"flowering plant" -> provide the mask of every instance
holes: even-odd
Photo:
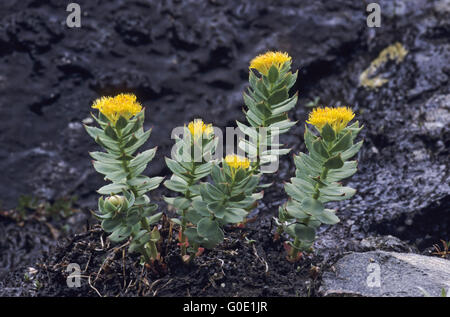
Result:
[[[211,160],[215,150],[218,140],[214,136],[214,132],[211,124],[206,124],[200,119],[195,119],[184,128],[183,138],[177,137],[175,149],[172,159],[166,157],[166,164],[173,174],[170,180],[165,181],[164,184],[170,190],[181,193],[183,196],[174,197],[164,197],[164,200],[175,208],[181,219],[171,219],[180,226],[179,240],[181,248],[181,256],[186,256],[187,248],[189,244],[185,235],[185,231],[187,227],[188,219],[192,218],[191,214],[196,212],[191,206],[193,199],[200,195],[199,181],[210,174],[213,163]]]
[[[146,193],[158,187],[163,178],[159,177],[150,178],[142,174],[156,153],[156,148],[144,151],[136,155],[134,154],[149,138],[151,130],[144,131],[143,127],[145,111],[132,94],[120,94],[114,97],[103,97],[95,101],[92,108],[100,110],[98,116],[92,115],[99,127],[84,126],[88,133],[100,146],[104,148],[105,152],[91,152],[94,167],[96,171],[104,175],[111,183],[100,188],[98,193],[107,197],[98,199],[98,210],[94,215],[102,220],[101,226],[106,232],[110,232],[109,239],[116,242],[132,237],[129,248],[130,252],[138,251],[147,263],[159,258],[156,244],[160,239],[160,234],[155,226],[152,230],[151,226],[159,221],[162,213],[155,213],[157,205],[151,202]]]
[[[250,168],[250,161],[246,158],[238,156],[234,155],[227,155],[221,163],[221,167],[217,164],[212,165],[211,176],[214,183],[204,183],[200,184],[199,191],[200,195],[194,198],[192,204],[193,209],[188,213],[188,220],[194,225],[186,229],[185,233],[191,246],[192,244],[191,254],[195,254],[199,246],[203,246],[207,248],[213,248],[224,240],[224,235],[221,227],[227,224],[239,223],[243,221],[247,214],[246,209],[253,205],[257,199],[263,198],[261,193],[253,193],[259,182],[259,176],[254,175]]]
[[[308,123],[315,127],[317,135],[305,126],[305,143],[310,154],[301,153],[294,157],[296,168],[295,177],[291,178],[291,182],[285,184],[285,191],[290,197],[289,201],[279,209],[279,215],[276,220],[278,225],[278,234],[285,232],[295,241],[288,241],[287,246],[289,253],[289,260],[296,261],[301,255],[301,251],[309,250],[315,238],[315,231],[322,223],[331,225],[340,222],[334,210],[325,208],[324,204],[331,201],[338,201],[350,198],[354,195],[355,190],[341,185],[340,181],[354,174],[357,169],[357,161],[348,161],[358,152],[362,145],[362,140],[354,145],[354,141],[361,128],[358,121],[348,127],[348,123],[355,117],[353,111],[347,107],[330,108],[326,107],[313,110],[309,115]]]
[[[189,136],[188,141],[184,138],[177,141],[185,151],[176,151],[173,159],[166,159],[167,166],[174,173],[171,179],[165,182],[166,187],[184,195],[176,198],[165,198],[166,201],[177,209],[181,217],[180,243],[182,256],[186,256],[186,249],[190,254],[185,261],[190,261],[200,246],[212,248],[224,240],[222,228],[227,224],[244,222],[246,216],[257,200],[262,198],[262,193],[256,193],[257,189],[268,185],[258,185],[261,172],[268,172],[260,167],[278,159],[279,155],[288,153],[291,149],[281,149],[279,144],[274,142],[275,137],[288,131],[295,123],[288,119],[287,112],[297,104],[297,94],[289,98],[289,90],[295,83],[297,75],[290,72],[291,58],[288,54],[279,52],[268,52],[251,60],[249,80],[250,86],[248,94],[244,93],[244,101],[247,107],[245,114],[250,127],[237,121],[237,125],[249,140],[241,139],[238,145],[248,157],[244,158],[237,155],[229,155],[220,163],[211,164],[203,159],[205,154],[209,155],[213,153],[212,128],[198,119],[190,123],[184,134]],[[214,183],[196,183],[210,173]],[[194,152],[200,153],[201,159],[195,164]],[[253,70],[259,71],[259,78]]]
[[[276,141],[276,137],[288,131],[296,122],[290,121],[287,114],[297,103],[297,93],[289,97],[289,91],[295,84],[298,72],[291,73],[291,57],[285,53],[268,52],[251,60],[248,93],[244,93],[245,113],[248,124],[236,123],[247,139],[241,139],[238,145],[247,157],[231,154],[220,161],[212,160],[218,141],[211,124],[206,124],[200,119],[195,119],[183,128],[183,136],[176,139],[172,157],[164,160],[173,174],[164,184],[166,188],[180,194],[176,197],[164,197],[165,201],[175,209],[180,218],[173,218],[171,222],[180,225],[179,243],[183,260],[189,263],[204,247],[212,249],[224,240],[223,226],[244,222],[249,211],[264,194],[257,189],[269,186],[259,184],[262,173],[275,172],[264,167],[290,151]],[[88,133],[106,152],[91,152],[94,168],[112,183],[99,188],[98,193],[104,196],[99,198],[96,216],[102,220],[102,227],[113,241],[130,240],[129,252],[140,252],[144,261],[149,263],[160,258],[157,248],[160,235],[156,226],[152,228],[161,218],[162,213],[156,213],[158,205],[151,203],[147,193],[162,183],[163,177],[147,177],[142,174],[156,153],[156,148],[134,154],[147,140],[152,132],[143,128],[145,112],[133,94],[121,94],[114,97],[103,97],[95,101],[92,108],[99,110],[98,116],[92,115],[100,127],[85,126]],[[349,160],[361,149],[362,141],[354,143],[355,139],[362,128],[358,122],[349,125],[355,114],[348,107],[326,108],[313,109],[306,122],[315,128],[314,132],[306,126],[304,138],[309,154],[301,153],[294,157],[296,172],[290,183],[285,183],[285,190],[290,198],[278,211],[277,224],[277,236],[285,233],[292,239],[285,244],[289,252],[288,259],[294,261],[300,258],[301,252],[309,250],[314,242],[316,229],[322,224],[334,224],[340,221],[334,210],[325,208],[324,203],[348,199],[354,195],[355,190],[341,185],[340,181],[356,173],[357,162]],[[213,182],[201,182],[209,176]]]
[[[291,63],[291,58],[287,53],[275,52],[270,51],[256,57],[250,62],[249,81],[250,86],[247,93],[243,94],[245,104],[248,110],[244,111],[249,126],[237,121],[237,125],[248,139],[241,139],[238,146],[244,151],[251,161],[252,171],[257,175],[259,172],[266,173],[274,172],[276,170],[263,168],[263,166],[271,162],[278,160],[279,155],[287,154],[291,149],[281,149],[281,144],[273,143],[276,136],[286,132],[296,123],[289,120],[287,112],[297,105],[298,93],[289,98],[289,91],[295,83],[297,78],[298,72],[294,74],[290,73]],[[253,70],[255,70],[261,75],[258,77]]]

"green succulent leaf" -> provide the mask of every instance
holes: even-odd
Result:
[[[198,233],[201,237],[206,238],[210,241],[214,242],[217,244],[223,241],[224,237],[223,233],[217,221],[213,220],[209,218],[206,217],[199,221],[197,228]]]
[[[320,138],[319,138],[312,142],[312,144],[313,152],[319,155],[323,158],[327,159],[330,156],[328,151]]]
[[[325,141],[330,142],[334,141],[334,140],[336,136],[334,129],[327,123],[323,126],[321,133],[321,135]]]
[[[228,208],[225,214],[224,213],[223,221],[226,223],[238,223],[243,222],[245,217],[247,216],[247,212],[244,209],[240,208]]]
[[[120,193],[127,188],[126,184],[117,183],[113,183],[104,186],[100,188],[97,192],[102,195],[111,195]]]
[[[328,224],[332,225],[337,223],[340,221],[338,217],[331,211],[327,209],[324,209],[321,214],[313,216],[316,218],[316,219],[325,224]]]
[[[119,130],[121,130],[127,126],[128,122],[128,120],[122,116],[119,116],[119,117],[115,125],[115,127]]]
[[[201,216],[205,217],[209,217],[211,214],[205,202],[200,200],[197,200],[192,202],[193,207]]]
[[[207,205],[208,210],[212,213],[213,213],[216,218],[222,219],[224,216],[227,210],[226,211],[226,207],[223,202],[217,201],[216,202],[212,202],[208,204]]]
[[[348,149],[352,146],[352,135],[351,131],[348,131],[345,135],[341,137],[331,149],[330,152],[333,153],[334,153],[347,150]]]
[[[122,241],[126,239],[131,235],[132,231],[132,227],[127,225],[128,226],[123,226],[113,231],[111,235],[108,236],[109,239],[114,242],[118,242]]]
[[[314,241],[315,237],[315,231],[314,229],[303,224],[298,223],[293,225],[293,230],[297,238],[298,237],[300,240],[305,241],[310,241],[308,242]]]
[[[123,219],[117,218],[114,219],[106,219],[102,221],[102,228],[107,232],[111,232],[115,230],[116,228],[117,227],[121,225]]]
[[[191,206],[191,200],[188,199],[183,197],[178,197],[174,199],[173,204],[174,207],[180,210],[184,210]]]
[[[164,182],[164,186],[169,189],[173,191],[178,192],[184,193],[188,188],[187,184],[174,179],[172,179]]]
[[[329,169],[337,169],[341,168],[344,164],[344,163],[341,157],[341,153],[338,153],[337,155],[330,157],[326,162],[325,160],[324,167],[325,167]]]
[[[285,207],[285,209],[290,216],[297,219],[304,220],[308,219],[309,215],[302,210],[301,205],[301,204],[294,200],[289,200],[291,201],[288,201]]]
[[[323,204],[319,201],[315,199],[311,198],[307,197],[309,198],[305,198],[301,203],[301,208],[306,212],[314,216],[315,216],[321,213],[324,209],[324,208]]]
[[[271,94],[267,101],[270,105],[276,105],[282,102],[288,98],[288,92],[286,87],[284,87],[280,89]]]
[[[347,160],[351,158],[358,153],[361,147],[362,147],[363,141],[361,141],[353,145],[348,149],[343,152],[342,153],[342,158],[343,160]]]
[[[268,78],[269,82],[273,84],[274,83],[277,81],[279,75],[278,70],[279,69],[275,66],[273,64],[269,70],[268,74]]]

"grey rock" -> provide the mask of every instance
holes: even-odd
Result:
[[[443,288],[447,291],[450,287],[450,261],[441,258],[424,256],[416,254],[379,251],[373,251],[362,253],[352,253],[342,257],[333,267],[335,272],[325,272],[320,290],[321,294],[325,296],[365,296],[372,297],[376,296],[391,297],[419,297],[424,296],[424,291],[431,296],[440,296]]]
[[[375,237],[371,236],[361,240],[359,245],[361,249],[360,251],[366,251],[381,250],[386,251],[407,252],[411,252],[414,250],[408,244],[398,238],[391,235],[385,236],[379,236]]]

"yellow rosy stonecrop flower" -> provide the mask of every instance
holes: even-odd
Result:
[[[136,101],[137,97],[133,94],[124,94],[122,93],[114,97],[102,97],[96,100],[92,106],[92,108],[97,109],[104,115],[114,124],[116,123],[120,116],[122,116],[127,120],[139,113],[143,109],[139,102]]]
[[[327,123],[338,133],[347,126],[348,123],[353,119],[355,115],[350,107],[333,107],[335,108],[328,107],[323,108],[317,108],[310,112],[308,120],[306,122],[315,126],[320,129]]]
[[[207,138],[208,137],[213,133],[213,129],[212,124],[206,124],[201,120],[203,119],[195,119],[188,124],[188,128],[191,134],[194,138],[199,138],[203,136],[204,134]]]
[[[263,54],[257,56],[251,61],[249,69],[255,69],[259,72],[265,76],[267,76],[270,68],[274,64],[279,70],[283,65],[283,64],[287,62],[293,60],[287,53],[270,51]]]
[[[248,158],[239,156],[235,154],[230,154],[225,157],[225,162],[232,170],[243,169],[248,169],[250,166],[250,162]]]

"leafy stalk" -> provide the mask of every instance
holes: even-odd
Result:
[[[182,258],[187,254],[187,239],[185,233],[188,222],[188,217],[193,199],[200,194],[198,184],[200,180],[206,177],[210,174],[213,163],[209,161],[214,153],[218,140],[213,134],[211,126],[204,125],[202,121],[197,120],[189,124],[190,129],[185,127],[183,138],[176,139],[176,149],[172,159],[166,157],[166,164],[173,173],[172,177],[163,184],[172,191],[179,192],[182,196],[174,197],[164,197],[164,200],[170,205],[174,206],[181,219],[171,219],[180,226],[180,234],[179,236]],[[194,129],[194,123],[197,124],[197,130]]]
[[[253,205],[257,199],[262,199],[262,193],[255,194],[254,191],[258,184],[259,180],[259,176],[255,176],[248,167],[235,167],[231,166],[223,160],[221,168],[216,164],[212,167],[211,176],[214,183],[202,183],[200,186],[200,195],[193,200],[188,220],[194,225],[186,229],[186,235],[188,239],[195,247],[202,246],[211,249],[221,243],[224,239],[223,226],[242,222],[248,213],[246,209]],[[191,252],[196,252],[196,249],[192,249]]]
[[[294,74],[290,73],[291,60],[285,62],[280,66],[275,64],[271,65],[267,73],[263,71],[260,78],[251,69],[249,73],[249,85],[248,94],[244,93],[244,102],[247,108],[244,112],[249,126],[237,121],[238,126],[247,139],[241,139],[238,146],[243,150],[252,162],[252,170],[254,174],[262,173],[273,173],[274,169],[265,169],[264,165],[277,160],[280,155],[286,154],[291,150],[281,148],[282,144],[275,143],[275,137],[287,132],[296,123],[289,120],[287,112],[296,106],[298,97],[297,93],[289,98],[289,91],[295,83],[297,78],[298,72]]]
[[[111,241],[119,242],[131,237],[129,252],[139,251],[146,263],[158,258],[156,247],[159,237],[159,233],[150,227],[159,221],[162,213],[156,213],[157,205],[151,202],[146,193],[158,187],[163,178],[159,177],[150,178],[141,174],[153,158],[156,152],[156,148],[144,151],[136,155],[134,154],[149,138],[151,131],[144,131],[143,125],[145,110],[143,110],[130,119],[120,116],[117,121],[111,121],[100,112],[98,117],[93,116],[101,128],[85,126],[88,133],[107,152],[91,152],[90,154],[94,160],[93,164],[96,171],[105,175],[105,180],[112,182],[100,188],[97,192],[108,197],[100,197],[98,203],[98,210],[94,215],[102,220],[102,228],[107,232],[111,233],[108,237]]]
[[[279,208],[279,215],[276,220],[278,224],[278,233],[286,232],[294,241],[289,241],[290,249],[288,258],[292,261],[297,260],[302,251],[306,251],[310,249],[315,238],[315,231],[322,224],[334,225],[340,221],[334,210],[325,208],[324,204],[333,201],[339,201],[351,198],[355,192],[353,188],[342,186],[340,181],[354,174],[357,169],[357,162],[348,160],[358,152],[362,145],[362,140],[354,145],[354,140],[361,129],[358,122],[339,130],[326,123],[322,128],[317,129],[318,135],[313,134],[306,126],[305,131],[305,143],[310,154],[301,153],[293,158],[297,169],[295,177],[291,178],[291,182],[285,184],[285,191],[290,197],[287,203]]]

